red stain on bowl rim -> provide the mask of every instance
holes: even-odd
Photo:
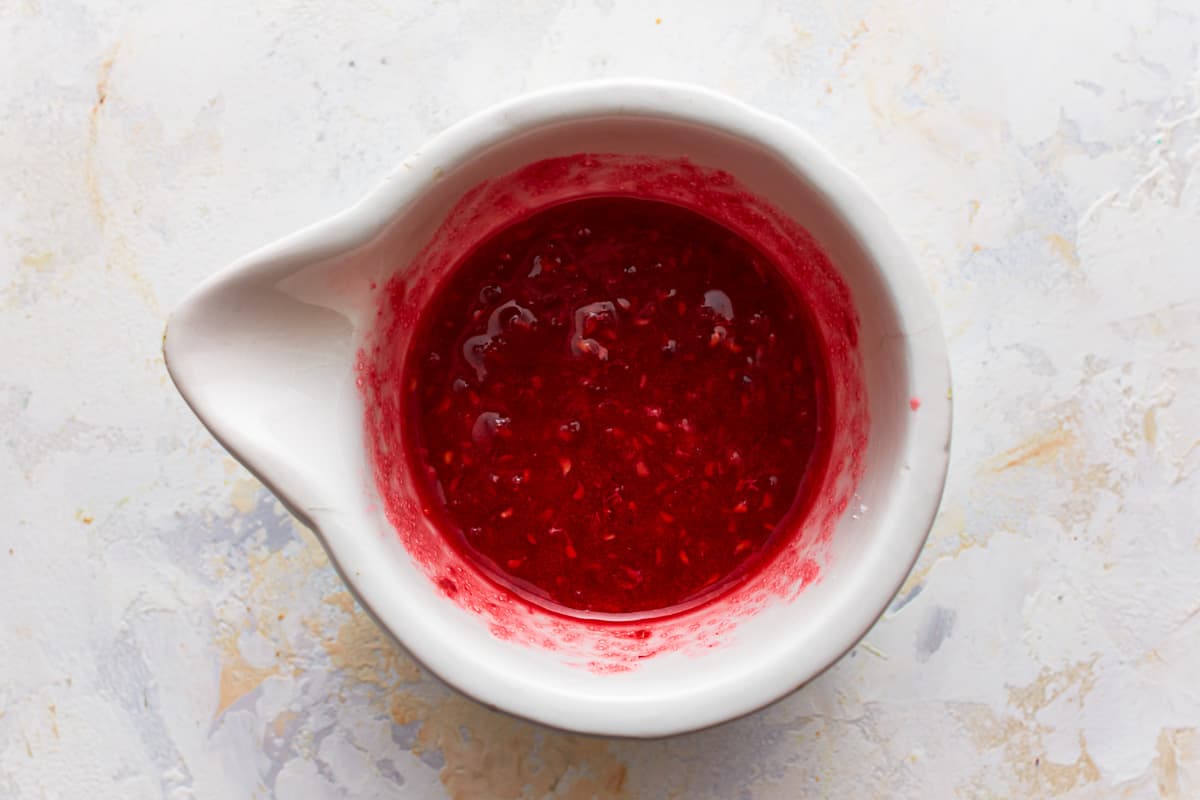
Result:
[[[665,652],[701,650],[715,646],[744,618],[771,601],[787,601],[818,580],[836,522],[846,510],[860,478],[868,428],[867,400],[860,374],[856,316],[848,290],[826,255],[802,227],[741,186],[727,173],[701,167],[682,159],[583,154],[541,161],[476,186],[461,199],[423,250],[383,287],[373,329],[365,340],[358,364],[365,403],[366,441],[384,511],[412,557],[446,597],[480,617],[497,638],[560,652],[567,661],[598,672],[621,672]],[[464,258],[514,222],[564,202],[599,196],[620,196],[660,201],[694,211],[752,243],[779,271],[807,308],[824,361],[828,400],[826,463],[804,512],[784,520],[787,535],[750,577],[684,610],[647,619],[603,614],[590,618],[545,607],[489,576],[439,529],[410,458],[413,434],[405,376],[414,337],[431,302]]]

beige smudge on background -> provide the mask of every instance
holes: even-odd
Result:
[[[235,510],[242,514],[249,514],[255,507],[258,493],[263,486],[251,476],[234,480],[231,492],[230,501]]]
[[[271,723],[271,732],[276,738],[280,738],[284,736],[287,730],[289,724],[301,718],[301,713],[291,710],[285,710],[276,715]]]
[[[48,271],[53,262],[54,258],[53,254],[43,250],[42,252],[27,254],[22,257],[20,263],[24,266],[29,267],[39,272]]]
[[[446,762],[440,777],[451,798],[462,800],[485,797],[497,800],[530,800],[551,795],[562,800],[608,800],[626,797],[627,766],[611,752],[606,740],[550,731],[489,710],[455,693],[433,701],[402,692],[391,700],[391,716],[397,724],[421,723],[414,752],[440,750]]]
[[[1093,660],[1071,664],[1058,671],[1044,670],[1029,686],[1010,688],[1010,706],[1017,714],[999,716],[987,705],[976,703],[955,703],[948,706],[949,713],[962,722],[974,744],[980,751],[999,750],[1003,752],[1003,766],[1010,770],[1020,797],[1057,797],[1099,781],[1100,773],[1088,751],[1085,736],[1079,735],[1079,755],[1072,764],[1050,762],[1045,756],[1044,737],[1053,731],[1038,721],[1037,716],[1042,709],[1070,692],[1077,694],[1073,701],[1081,704],[1094,683]],[[988,779],[987,784],[995,790],[994,781]]]
[[[129,245],[125,234],[118,233],[111,237],[106,236],[109,218],[100,182],[101,156],[99,150],[101,117],[109,97],[109,85],[115,62],[121,48],[119,41],[111,49],[100,65],[96,85],[96,99],[88,114],[87,148],[84,160],[84,177],[86,194],[94,217],[107,246],[105,256],[105,270],[111,270],[115,267],[128,279],[148,310],[161,319],[163,315],[153,283],[138,271],[136,254]]]
[[[1036,680],[1024,687],[1009,688],[1009,702],[1012,707],[1022,710],[1031,717],[1069,690],[1077,688],[1080,702],[1094,687],[1094,676],[1093,672],[1096,658],[1090,660],[1077,662],[1057,671],[1043,669]]]
[[[1159,795],[1166,800],[1182,800],[1189,795],[1184,794],[1184,789],[1200,784],[1200,733],[1196,727],[1166,729],[1161,730],[1156,743],[1156,755],[1152,768]],[[1184,774],[1181,782],[1181,770]]]
[[[1076,444],[1076,435],[1069,425],[1071,420],[1060,420],[1054,429],[1036,435],[1017,446],[1003,453],[994,460],[999,464],[992,471],[1000,472],[1017,467],[1043,465],[1055,460],[1063,451]]]
[[[421,678],[421,671],[413,660],[388,638],[366,614],[357,608],[348,592],[340,591],[326,597],[323,601],[340,609],[350,617],[338,628],[335,640],[324,640],[322,644],[334,667],[360,683],[370,683],[385,689],[393,689],[402,684],[417,683]]]
[[[236,632],[229,632],[217,643],[221,659],[217,707],[213,717],[220,717],[230,706],[255,689],[267,678],[280,674],[280,667],[276,664],[266,667],[257,667],[249,664],[242,655],[238,645]]]
[[[219,610],[220,635],[214,644],[220,660],[217,702],[213,718],[218,718],[233,704],[255,690],[269,677],[293,674],[298,668],[295,653],[283,625],[293,603],[292,598],[307,588],[305,578],[328,568],[328,558],[312,533],[296,523],[300,547],[290,552],[272,552],[261,548],[246,553],[246,569],[249,574],[249,585],[237,601],[226,605]],[[238,642],[240,631],[255,630],[277,647],[272,664],[252,665],[241,652]],[[230,502],[238,510],[244,513],[254,508],[261,485],[251,477],[234,481]]]
[[[332,639],[326,637],[321,645],[347,684],[367,685],[376,689],[393,721],[401,725],[420,723],[413,752],[441,751],[445,762],[440,777],[451,798],[538,798],[551,794],[563,800],[625,798],[626,766],[613,755],[604,740],[550,731],[490,710],[458,694],[442,690],[434,684],[421,684],[422,674],[417,664],[359,609],[348,592],[338,591],[325,596],[324,603],[347,615]]]
[[[1154,444],[1157,437],[1157,433],[1156,406],[1150,406],[1144,413],[1142,426],[1144,439],[1147,443]]]
[[[1078,269],[1080,266],[1080,260],[1076,245],[1061,235],[1056,233],[1047,235],[1045,238],[1051,249],[1058,258],[1073,268]]]
[[[869,33],[869,28],[865,19],[860,19],[856,25],[846,38],[847,45],[840,59],[839,66],[844,69],[847,66],[862,42],[862,37]]]
[[[250,583],[234,602],[220,609],[222,635],[215,643],[221,662],[216,717],[271,677],[292,675],[305,669],[322,668],[322,661],[312,662],[313,652],[327,654],[329,663],[349,684],[370,684],[384,696],[420,681],[423,675],[414,661],[388,638],[356,604],[348,592],[341,588],[316,601],[313,582],[329,575],[329,561],[314,533],[292,520],[300,544],[275,552],[259,546],[247,552],[244,568]],[[230,503],[239,514],[246,515],[256,509],[263,486],[251,476],[231,480]],[[241,631],[255,631],[277,647],[272,664],[250,664],[239,649],[238,639]],[[285,621],[299,613],[299,630]],[[226,470],[231,477],[239,473],[236,465],[231,463]],[[283,728],[292,720],[277,718],[274,723]],[[386,711],[386,701],[381,700],[381,711]]]
[[[5,286],[0,288],[0,296],[7,296],[6,308],[15,309],[20,307],[22,297],[35,291],[40,277],[54,273],[55,255],[47,250],[24,254],[19,261],[19,268],[10,282]]]
[[[96,86],[96,100],[89,112],[88,127],[88,150],[84,172],[87,191],[94,215],[102,229],[106,223],[107,217],[102,194],[100,190],[98,170],[99,158],[97,151],[100,115],[108,96],[108,84],[120,45],[116,44],[111,50],[108,55],[101,63]]]

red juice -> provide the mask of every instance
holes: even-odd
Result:
[[[453,548],[491,580],[553,611],[586,615],[655,615],[696,605],[745,581],[787,542],[795,520],[806,512],[827,466],[831,424],[827,369],[819,338],[798,293],[754,244],[704,215],[669,203],[624,196],[605,196],[567,201],[516,220],[466,253],[423,311],[407,358],[407,454],[424,510]]]

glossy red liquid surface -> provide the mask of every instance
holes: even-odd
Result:
[[[794,290],[751,243],[702,215],[665,203],[621,196],[569,201],[517,221],[476,247],[440,287],[421,319],[407,364],[409,453],[425,509],[452,545],[489,578],[544,606],[560,611],[603,615],[669,613],[701,602],[746,579],[788,540],[825,471],[830,414],[824,359],[812,325]]]

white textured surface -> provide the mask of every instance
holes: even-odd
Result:
[[[795,4],[602,3],[252,4],[241,2],[71,5],[19,0],[0,7],[0,480],[6,505],[0,562],[0,795],[19,797],[669,797],[1200,796],[1200,356],[1200,9],[1193,2],[1078,4],[874,2]],[[486,104],[550,82],[618,73],[701,81],[799,123],[825,142],[874,190],[914,249],[943,313],[956,380],[955,448],[943,513],[901,598],[856,651],[803,691],[750,718],[678,740],[636,743],[569,737],[497,716],[443,690],[385,643],[344,593],[316,544],[226,458],[173,393],[158,352],[165,311],[203,275],[252,247],[345,206],[434,131]]]

